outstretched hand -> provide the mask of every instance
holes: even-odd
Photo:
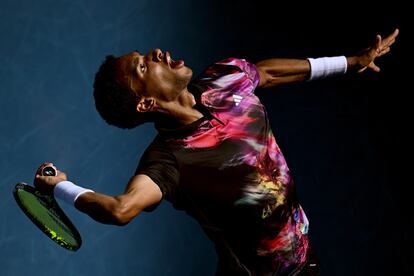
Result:
[[[355,68],[359,74],[367,69],[369,69],[379,73],[380,69],[375,63],[375,59],[389,52],[391,46],[394,42],[399,33],[399,29],[395,29],[392,34],[382,39],[381,35],[377,35],[375,41],[371,46],[364,50],[359,53],[356,57],[357,61],[356,68]]]

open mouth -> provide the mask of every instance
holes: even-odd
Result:
[[[180,68],[184,66],[184,61],[182,60],[178,60],[176,61],[172,59],[170,54],[167,50],[165,53],[167,63],[169,64],[170,68],[175,69],[176,69]]]

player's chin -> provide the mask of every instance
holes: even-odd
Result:
[[[180,75],[180,78],[187,79],[189,79],[189,81],[192,77],[193,73],[192,69],[186,66],[183,66],[183,67],[176,69],[178,74]]]
[[[176,89],[177,90],[185,89],[190,82],[192,78],[192,71],[190,68],[186,68],[188,70],[185,70],[185,68],[181,68],[180,69],[181,71],[176,74],[174,78],[174,85]]]

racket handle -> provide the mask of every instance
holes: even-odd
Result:
[[[43,168],[41,174],[44,176],[57,176],[57,172],[56,169],[50,166],[48,166]]]

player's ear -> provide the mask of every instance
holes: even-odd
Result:
[[[145,112],[154,111],[155,107],[155,99],[151,97],[141,97],[141,98],[138,103],[136,108],[138,112]]]

